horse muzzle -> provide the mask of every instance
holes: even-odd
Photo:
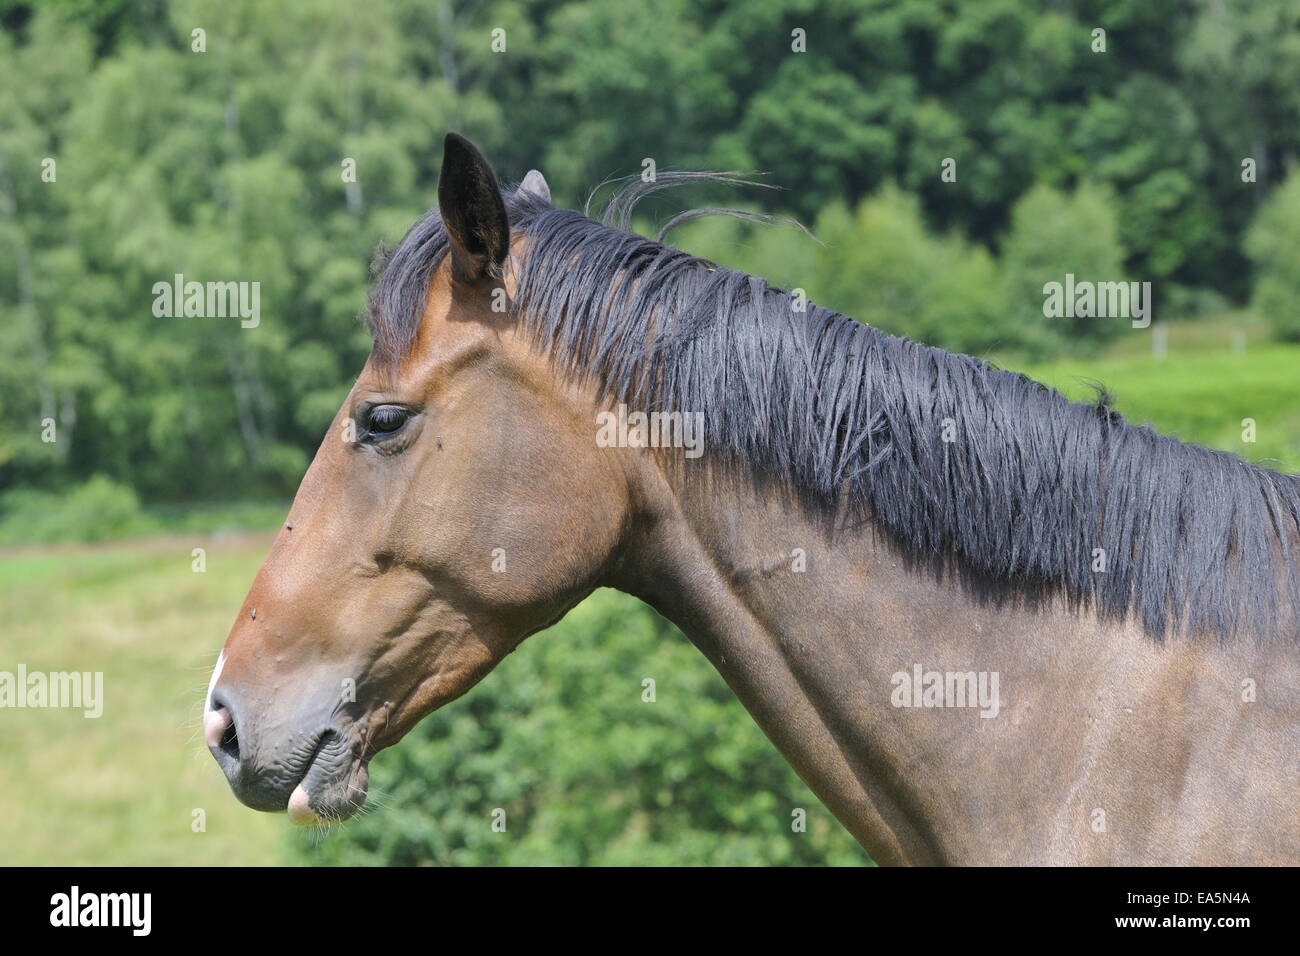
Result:
[[[297,717],[275,714],[273,702],[259,700],[254,703],[237,686],[221,684],[214,680],[204,713],[204,736],[209,749],[226,777],[236,798],[252,809],[271,812],[288,812],[292,822],[302,825],[334,824],[353,815],[364,805],[368,783],[368,765],[348,728],[336,724],[333,707],[306,707],[306,713]]]

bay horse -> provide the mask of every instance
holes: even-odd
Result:
[[[597,587],[616,587],[645,601],[678,626],[720,672],[778,750],[871,856],[881,864],[1089,864],[1300,863],[1300,665],[1296,555],[1300,542],[1300,479],[1127,424],[1106,400],[1078,404],[1025,377],[873,329],[745,275],[629,231],[635,199],[675,178],[624,187],[603,223],[555,205],[536,170],[507,193],[472,143],[448,134],[434,209],[413,226],[382,267],[367,308],[374,348],[317,453],[228,637],[208,689],[204,736],[239,800],[306,825],[343,820],[364,804],[369,761],[432,711],[466,692],[527,637],[553,624]],[[692,415],[703,423],[703,454],[686,455],[679,431]]]

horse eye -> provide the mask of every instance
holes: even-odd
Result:
[[[408,410],[400,406],[390,405],[381,405],[371,409],[368,416],[367,431],[373,434],[388,434],[398,431],[405,423],[409,414]]]

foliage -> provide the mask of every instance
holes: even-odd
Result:
[[[1034,354],[1088,351],[1115,337],[1130,325],[1124,318],[1076,317],[1044,317],[1044,285],[1048,282],[1066,283],[1067,273],[1081,281],[1112,282],[1129,281],[1124,274],[1114,205],[1106,191],[1084,182],[1070,197],[1043,184],[1025,193],[1012,210],[1010,231],[1003,245],[1001,264],[1008,312],[1020,330],[1020,336],[1010,339]]]
[[[733,200],[811,222],[824,246],[788,229],[750,237],[754,258],[719,249],[717,259],[808,290],[815,301],[952,350],[1048,353],[1095,349],[1111,330],[1100,323],[1050,325],[1036,314],[1043,282],[1078,263],[1170,288],[1160,302],[1202,302],[1210,291],[1239,304],[1250,290],[1240,237],[1300,141],[1300,86],[1294,80],[1300,18],[1286,0],[1128,0],[1025,3],[1015,0],[844,0],[820,5],[759,0],[742,5],[669,3],[376,0],[361,17],[345,0],[312,0],[273,11],[252,0],[56,0],[43,4],[5,0],[0,18],[0,318],[8,346],[0,365],[0,486],[66,490],[101,473],[149,502],[288,495],[368,351],[355,315],[365,304],[368,259],[378,239],[393,242],[434,199],[441,133],[454,127],[477,139],[508,180],[542,167],[559,202],[579,206],[592,186],[653,159],[660,167],[764,170],[781,190],[745,191]],[[155,318],[153,286],[179,273],[191,280],[260,282],[262,319],[255,329],[227,319]],[[1289,328],[1276,254],[1255,302]],[[727,203],[718,193],[667,198],[646,213],[662,217],[684,202]],[[1242,158],[1257,162],[1258,183],[1241,181]],[[41,422],[58,421],[58,442],[41,441]],[[1106,52],[1093,51],[1092,29],[1107,29]],[[57,162],[56,181],[42,179],[44,159]],[[355,160],[356,182],[345,182],[343,164]],[[950,158],[957,180],[939,177]]]
[[[1256,311],[1270,319],[1277,336],[1285,340],[1300,341],[1300,174],[1292,174],[1270,197],[1267,203],[1261,207],[1247,234],[1245,248],[1256,267],[1256,280],[1252,304]]]
[[[97,475],[65,494],[20,488],[7,491],[0,500],[3,516],[0,520],[0,542],[21,541],[52,541],[73,538],[89,541],[107,540],[120,537],[131,529],[139,514],[139,501],[133,489],[115,482],[103,475]]]
[[[129,537],[185,533],[226,535],[275,527],[288,511],[287,501],[192,502],[183,504],[142,505],[133,489],[98,474],[87,481],[68,490],[52,491],[19,487],[0,493],[0,546],[100,541]]]

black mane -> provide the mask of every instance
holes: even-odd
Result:
[[[767,285],[765,280],[717,265],[626,230],[631,208],[643,193],[690,174],[661,173],[658,185],[634,181],[610,202],[606,225],[517,190],[505,198],[513,231],[529,238],[512,310],[550,352],[615,398],[643,410],[704,411],[710,448],[792,482],[801,492],[830,503],[849,493],[915,556],[953,555],[994,579],[1063,589],[1072,601],[1120,618],[1134,609],[1148,632],[1274,633],[1283,619],[1293,628],[1300,600],[1291,538],[1300,532],[1300,479],[1128,424],[1106,405],[1075,404],[1042,384],[973,359],[886,334]],[[432,273],[449,247],[436,209],[414,224],[382,269],[368,312],[377,360],[396,367],[414,340]],[[1096,548],[1104,549],[1106,571],[1092,571]],[[1279,575],[1291,584],[1279,602]]]

